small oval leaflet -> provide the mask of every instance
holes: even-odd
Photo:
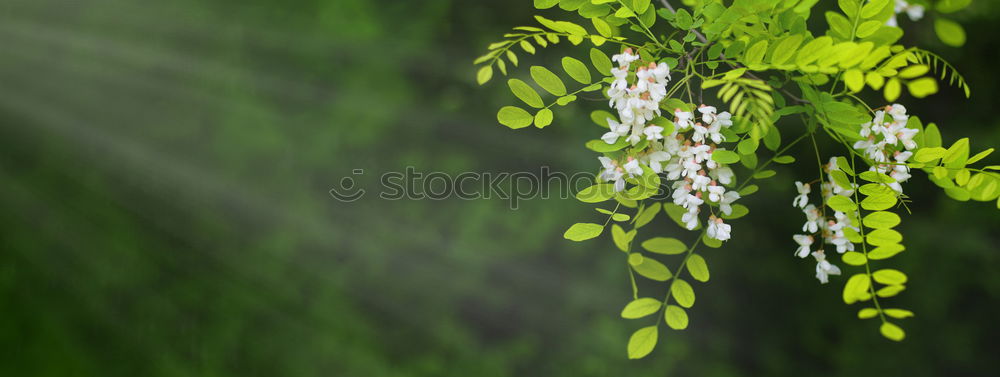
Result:
[[[674,238],[662,237],[655,237],[642,242],[641,246],[646,250],[654,253],[670,255],[684,253],[687,248],[684,243]]]
[[[665,281],[670,279],[672,275],[668,268],[657,260],[643,257],[641,263],[636,264],[632,264],[632,268],[640,275],[655,281]],[[636,252],[631,255],[638,255]]]
[[[905,337],[905,332],[898,326],[894,324],[889,322],[884,322],[880,327],[880,333],[887,338],[891,340],[898,341],[902,341]]]
[[[678,305],[689,309],[695,303],[695,297],[693,289],[689,283],[681,279],[675,279],[671,287],[671,293]]]
[[[658,311],[663,303],[656,299],[646,297],[648,298],[639,298],[628,303],[623,309],[621,313],[621,317],[627,319],[638,319],[652,314]]]
[[[878,271],[877,271],[872,274],[873,279],[877,282],[888,285],[900,285],[906,283],[907,277],[903,272],[893,269],[883,269]]]
[[[689,319],[684,309],[675,305],[668,305],[665,310],[664,317],[665,315],[665,321],[669,327],[675,330],[684,330],[688,325]]]
[[[658,326],[648,326],[640,329],[633,333],[629,340],[627,347],[627,351],[629,359],[638,359],[646,356],[654,349],[657,342],[658,332]]]
[[[582,241],[594,238],[598,236],[602,233],[604,227],[602,225],[593,223],[575,223],[564,234],[564,238],[574,241]]]
[[[686,267],[693,278],[701,282],[708,282],[710,275],[707,264],[702,256],[697,254],[691,254],[687,262]]]

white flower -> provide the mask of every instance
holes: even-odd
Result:
[[[639,56],[633,54],[632,48],[627,48],[620,54],[613,55],[612,60],[618,63],[622,68],[626,67],[635,61],[639,59]]]
[[[614,182],[614,187],[616,192],[624,190],[625,185],[624,174],[616,162],[607,157],[598,157],[604,169],[600,175],[600,179],[605,181]]]
[[[799,246],[794,255],[795,255],[801,258],[804,258],[809,255],[811,246],[814,241],[814,237],[807,235],[793,235],[793,239]]]
[[[793,207],[804,208],[808,203],[808,195],[811,191],[809,183],[803,184],[802,182],[796,181],[795,184],[799,195],[793,199]]]
[[[685,228],[689,230],[694,230],[698,225],[698,220],[697,215],[700,209],[694,206],[693,210],[690,210],[683,215],[681,220],[685,223]]]
[[[710,177],[706,176],[704,170],[700,170],[697,175],[691,178],[692,182],[692,188],[696,191],[706,191],[712,181]]]
[[[829,275],[840,275],[841,273],[840,268],[832,264],[825,260],[825,256],[822,250],[812,253],[817,262],[816,271],[816,278],[823,284],[827,284]]]
[[[629,157],[627,162],[623,166],[625,172],[629,174],[631,178],[633,177],[642,176],[643,172],[638,160],[631,157]]]
[[[715,202],[721,202],[723,196],[726,192],[725,188],[716,184],[713,180],[707,188],[709,195],[709,200]]]
[[[803,225],[802,230],[811,233],[816,233],[823,224],[823,220],[820,213],[814,205],[810,204],[805,208],[804,207],[803,212],[807,217],[807,222]]]
[[[854,244],[847,239],[843,231],[839,231],[834,233],[832,237],[827,237],[827,243],[834,244],[837,248],[837,252],[841,254],[845,253],[847,251],[854,251]]]
[[[691,112],[686,112],[676,108],[674,112],[675,118],[674,122],[678,131],[684,131],[693,126],[692,120],[694,116]]]
[[[655,173],[659,173],[663,172],[663,162],[669,161],[671,159],[671,155],[667,152],[663,151],[655,151],[648,154],[644,157],[644,161]]]
[[[714,216],[710,216],[706,230],[707,235],[711,238],[716,239],[720,241],[725,241],[730,239],[731,226],[729,224],[725,224],[721,218],[717,218]]]
[[[720,182],[721,184],[726,185],[732,183],[734,176],[732,169],[726,166],[722,166],[709,172],[710,176]]]
[[[608,144],[612,144],[616,143],[618,138],[627,135],[630,129],[628,125],[619,123],[614,120],[610,118],[607,118],[608,126],[609,124],[610,131],[606,133],[602,136],[602,140]]]
[[[652,141],[663,139],[662,133],[664,130],[663,128],[655,125],[649,125],[643,129],[643,133],[646,135],[646,139]]]
[[[722,197],[722,199],[719,203],[721,212],[727,215],[732,215],[732,209],[731,204],[737,200],[741,197],[739,193],[735,191],[727,191]]]

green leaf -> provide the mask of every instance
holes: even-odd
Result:
[[[686,266],[693,279],[702,282],[706,282],[710,279],[710,274],[706,263],[703,257],[697,254],[692,254],[688,259]]]
[[[835,184],[846,190],[853,190],[853,185],[846,173],[840,170],[833,170],[829,172],[829,173],[833,180]]]
[[[846,283],[843,292],[843,299],[848,305],[867,297],[867,292],[870,286],[869,276],[861,272],[850,277]]]
[[[722,216],[725,219],[737,219],[743,217],[749,213],[749,209],[745,206],[741,204],[732,204],[731,206],[732,210],[730,214],[723,213]]]
[[[949,167],[953,167],[950,163],[959,162],[956,166],[964,166],[969,152],[969,138],[962,138],[954,143],[946,152],[942,158],[942,163],[949,164]]]
[[[534,117],[534,125],[538,128],[543,128],[551,124],[553,120],[553,113],[550,109],[542,109],[538,111]]]
[[[994,150],[994,148],[990,148],[988,149],[983,151],[971,157],[966,161],[966,165],[970,165],[975,163],[990,155]]]
[[[582,62],[569,56],[562,58],[562,64],[563,68],[569,76],[578,82],[585,84],[591,83],[591,75],[586,65]]]
[[[625,319],[635,319],[642,318],[657,312],[662,306],[662,302],[653,298],[639,298],[628,303],[622,311],[620,316]]]
[[[893,269],[884,269],[876,271],[872,274],[873,279],[877,282],[888,285],[900,285],[905,284],[907,280],[907,276],[903,272]]]
[[[859,38],[866,38],[874,34],[882,27],[883,23],[879,20],[871,20],[863,22],[859,25],[856,32],[856,36]]]
[[[628,342],[627,351],[629,359],[639,359],[644,357],[650,353],[656,346],[658,334],[658,326],[654,326],[643,327],[632,334]]]
[[[652,258],[646,258],[644,257],[640,263],[631,264],[632,260],[630,258],[630,263],[635,271],[642,276],[657,281],[665,281],[670,279],[672,275],[668,268],[666,266]],[[638,255],[636,252],[631,255]]]
[[[861,8],[860,16],[864,18],[871,18],[877,16],[889,3],[894,0],[871,0]]]
[[[899,79],[895,78],[891,78],[886,84],[883,89],[884,97],[887,101],[892,102],[899,98],[901,91],[901,85]]]
[[[564,234],[564,238],[573,241],[582,241],[594,238],[598,236],[602,233],[604,228],[601,224],[589,223],[575,223]]]
[[[861,207],[870,211],[880,211],[888,209],[894,206],[897,202],[896,196],[892,194],[886,194],[882,195],[872,195],[867,197],[861,201]]]
[[[928,163],[944,156],[946,149],[939,147],[924,147],[917,150],[913,157],[914,161],[922,163]]]
[[[940,133],[937,126],[932,122],[925,127],[924,132],[924,145],[921,147],[939,147],[942,145],[942,141]]]
[[[772,177],[776,174],[776,171],[772,170],[765,170],[754,174],[752,178],[759,179],[764,179]]]
[[[891,212],[880,211],[876,212],[873,212],[865,216],[863,220],[864,226],[875,229],[886,229],[895,227],[900,223],[901,219],[897,214]]]
[[[886,245],[897,244],[902,241],[902,235],[897,231],[890,229],[876,229],[866,234],[866,242],[874,246],[882,246]]]
[[[613,68],[612,63],[609,57],[603,52],[595,48],[591,48],[590,53],[590,58],[592,64],[598,72],[605,76],[609,76],[612,68]]]
[[[547,9],[552,7],[559,3],[559,0],[534,0],[534,4],[535,8],[540,9]]]
[[[754,44],[748,49],[744,55],[744,61],[748,66],[761,63],[765,54],[767,50],[768,44],[768,40],[760,40]]]
[[[851,251],[842,255],[842,259],[844,263],[849,265],[856,266],[860,266],[866,264],[867,259],[864,254],[857,252]]]
[[[905,337],[905,332],[898,326],[889,322],[884,322],[880,327],[880,333],[885,337],[891,340],[896,341],[902,341]]]
[[[685,227],[685,224],[682,220],[682,216],[687,213],[687,209],[673,203],[664,203],[662,207],[671,219],[681,227]],[[698,229],[701,227],[700,220],[699,223],[694,229]]]
[[[868,319],[876,317],[878,315],[878,311],[876,309],[872,308],[864,308],[859,311],[857,315],[859,319]]]
[[[661,202],[655,202],[650,205],[643,208],[635,218],[635,229],[638,229],[644,226],[653,220],[660,211],[661,207]]]
[[[881,260],[890,258],[895,255],[905,250],[905,247],[899,244],[890,244],[888,245],[880,246],[871,251],[867,253],[868,258],[872,260]]]
[[[844,80],[848,88],[853,92],[858,92],[863,89],[865,84],[864,76],[860,70],[855,69],[851,69],[844,73]]]
[[[784,39],[775,46],[771,58],[771,65],[781,65],[786,63],[796,52],[803,39],[803,35],[793,35]]]
[[[795,162],[797,160],[792,156],[788,155],[785,155],[781,156],[777,156],[773,158],[773,162],[780,164],[790,164]]]
[[[892,286],[887,286],[880,289],[875,292],[878,297],[892,297],[896,295],[901,291],[905,290],[905,286],[901,285],[890,285]]]
[[[483,85],[491,79],[493,75],[493,69],[491,65],[487,65],[480,68],[477,73],[477,81],[479,85]]]
[[[635,232],[634,230],[630,232],[625,232],[623,228],[617,224],[612,224],[612,238],[615,245],[619,249],[624,252],[628,252],[630,242],[634,236]],[[632,234],[632,237],[629,236]]]
[[[946,44],[955,47],[959,47],[963,46],[966,40],[966,35],[962,26],[956,22],[940,17],[936,17],[934,24],[934,29],[939,39]]]
[[[913,312],[908,310],[895,308],[888,308],[883,310],[885,314],[891,317],[899,319],[903,319],[914,316]]]
[[[836,164],[838,169],[848,174],[853,176],[855,174],[851,166],[848,162],[845,157],[839,155],[836,159]]]
[[[582,202],[589,203],[597,203],[612,199],[615,194],[614,185],[610,183],[600,183],[586,188],[577,193],[576,198]]]
[[[544,103],[538,93],[526,83],[518,79],[510,79],[508,82],[508,86],[515,96],[528,105],[535,108],[540,108],[544,107]]]
[[[664,317],[665,315],[665,321],[669,327],[675,330],[682,330],[688,327],[689,319],[684,309],[675,305],[668,305],[665,310]]]
[[[711,157],[714,161],[725,164],[731,164],[735,163],[739,161],[740,157],[736,152],[721,149],[717,149],[711,153]]]
[[[644,249],[651,252],[661,254],[671,255],[684,253],[687,249],[686,245],[682,242],[674,238],[660,237],[655,237],[642,242],[641,246]]]
[[[813,62],[823,55],[821,52],[831,48],[833,42],[831,37],[827,36],[822,36],[807,43],[800,49],[796,57],[795,62],[799,67],[804,66]]]
[[[566,88],[561,79],[545,67],[537,66],[533,66],[529,68],[530,74],[534,81],[541,87],[553,95],[560,96],[566,95]]]
[[[938,89],[937,81],[932,77],[923,77],[907,83],[907,88],[911,95],[917,98],[923,98],[929,95],[936,93]]]
[[[504,106],[498,111],[497,118],[500,123],[513,129],[517,129],[529,126],[533,123],[534,119],[533,115],[525,110],[514,106]]]
[[[596,17],[594,18],[590,18],[598,34],[606,38],[612,38],[612,31],[611,27],[607,22],[600,18]]]
[[[535,54],[536,51],[534,46],[528,41],[526,40],[522,40],[519,44],[520,47],[526,52],[530,54]]]
[[[695,303],[695,297],[693,289],[690,284],[683,280],[678,278],[679,279],[675,279],[671,287],[671,293],[678,305],[689,309]]]
[[[857,209],[857,205],[852,201],[846,197],[838,195],[836,195],[827,200],[827,205],[834,210],[846,213],[851,213]]]

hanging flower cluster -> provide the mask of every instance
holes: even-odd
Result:
[[[802,231],[809,233],[793,235],[793,239],[799,246],[794,254],[802,259],[812,255],[817,262],[816,271],[816,278],[822,283],[828,283],[828,275],[837,275],[841,273],[840,268],[826,261],[823,248],[813,251],[811,248],[817,236],[822,238],[825,244],[833,245],[840,254],[854,250],[854,245],[848,238],[846,232],[851,231],[856,232],[860,229],[851,223],[851,218],[857,218],[857,213],[849,214],[835,210],[831,217],[827,217],[825,210],[810,204],[808,196],[811,192],[810,183],[795,182],[798,194],[793,201],[793,206],[802,209],[806,217],[806,221],[802,227]],[[821,193],[823,197],[823,202],[827,202],[836,195],[850,197],[854,192],[853,183],[848,189],[835,182],[831,173],[839,168],[834,157],[824,168],[827,173],[827,179],[821,183]]]
[[[903,193],[901,183],[906,181],[911,177],[906,162],[912,155],[911,150],[919,147],[913,138],[920,130],[906,127],[908,117],[904,105],[894,104],[876,111],[872,121],[861,125],[860,135],[863,139],[855,143],[852,147],[863,151],[864,155],[873,161],[873,165],[869,170],[890,176],[894,181],[886,184],[897,193]],[[801,208],[808,219],[801,229],[808,235],[797,234],[792,238],[799,246],[794,255],[804,259],[811,254],[817,261],[816,276],[822,283],[826,283],[829,275],[840,275],[840,269],[826,261],[823,249],[812,252],[811,247],[815,240],[813,234],[817,234],[823,238],[825,244],[833,245],[840,254],[855,250],[855,244],[848,239],[846,232],[857,232],[861,230],[850,220],[859,218],[857,211],[850,214],[834,210],[833,217],[828,217],[814,205],[807,202],[811,190],[809,183],[795,182],[798,194],[793,200],[793,206]],[[850,197],[858,187],[850,182],[836,182],[832,173],[840,169],[834,156],[824,168],[827,173],[827,179],[820,184],[824,203],[828,203],[835,195]]]
[[[611,58],[620,65],[611,70],[614,80],[607,92],[610,99],[609,105],[617,111],[621,122],[608,118],[609,131],[601,137],[604,142],[615,145],[621,137],[634,146],[647,141],[642,150],[620,162],[604,156],[598,158],[602,165],[601,180],[614,183],[615,191],[624,191],[626,178],[637,178],[643,174],[642,163],[656,174],[665,173],[670,185],[673,202],[687,210],[682,219],[687,229],[692,230],[698,226],[698,216],[706,200],[718,205],[721,212],[727,215],[732,213],[732,204],[741,196],[735,191],[729,191],[723,186],[733,183],[734,173],[729,167],[712,159],[712,153],[721,149],[716,145],[726,140],[721,130],[732,126],[731,114],[727,112],[718,113],[716,107],[701,105],[698,109],[698,114],[680,109],[674,109],[673,129],[668,132],[662,127],[649,122],[661,115],[660,102],[666,97],[666,85],[670,78],[668,64],[645,63],[630,48]],[[713,214],[709,217],[706,232],[709,237],[722,241],[730,239],[731,226]],[[637,66],[634,72],[635,82],[630,85],[629,80],[633,65]]]
[[[907,128],[906,124],[909,117],[904,106],[899,104],[894,104],[883,109],[877,110],[871,122],[862,124],[860,134],[867,139],[858,141],[854,144],[853,148],[864,150],[865,155],[877,164],[869,169],[889,176],[896,180],[888,185],[898,193],[902,193],[901,183],[906,181],[911,177],[906,162],[914,154],[910,151],[918,147],[913,138],[920,131],[917,129]]]

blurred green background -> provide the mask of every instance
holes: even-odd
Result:
[[[912,276],[907,291],[889,302],[918,313],[903,322],[909,337],[900,345],[881,338],[874,321],[860,321],[840,299],[841,278],[823,287],[813,277],[814,264],[794,258],[792,237],[803,218],[791,205],[795,180],[814,179],[815,167],[786,167],[747,201],[752,214],[734,223],[733,242],[706,253],[713,281],[695,286],[698,299],[688,331],[664,333],[651,358],[626,361],[626,337],[641,325],[617,317],[630,295],[624,258],[606,238],[580,244],[562,240],[561,233],[572,222],[599,218],[590,206],[567,199],[530,200],[512,212],[504,200],[385,201],[371,195],[352,203],[336,202],[327,192],[360,167],[357,184],[377,193],[379,174],[412,166],[421,171],[535,171],[542,165],[570,173],[595,169],[597,161],[581,144],[599,134],[586,115],[604,102],[584,102],[564,109],[552,128],[512,131],[495,123],[495,109],[514,100],[500,81],[477,88],[471,61],[511,26],[531,23],[531,1],[240,1],[10,0],[0,3],[0,339],[0,376],[735,376],[995,375],[1000,346],[1000,218],[993,203],[960,203],[948,199],[919,173],[906,189],[916,203],[902,225],[908,250],[891,262]],[[952,87],[926,100],[902,99],[912,113],[940,126],[946,142],[970,135],[975,151],[1000,144],[995,36],[1000,4],[981,0],[955,17],[970,31],[966,48],[947,48],[935,40],[930,21],[904,24],[907,43],[918,43],[948,58],[966,75],[974,95],[967,101]],[[564,43],[535,57],[522,56],[522,64],[556,64],[560,52],[574,52]],[[680,237],[690,237],[662,216],[644,230]],[[643,284],[642,291],[662,296],[662,285]],[[800,123],[781,124],[785,136],[797,133]],[[542,14],[565,18],[557,9]]]

